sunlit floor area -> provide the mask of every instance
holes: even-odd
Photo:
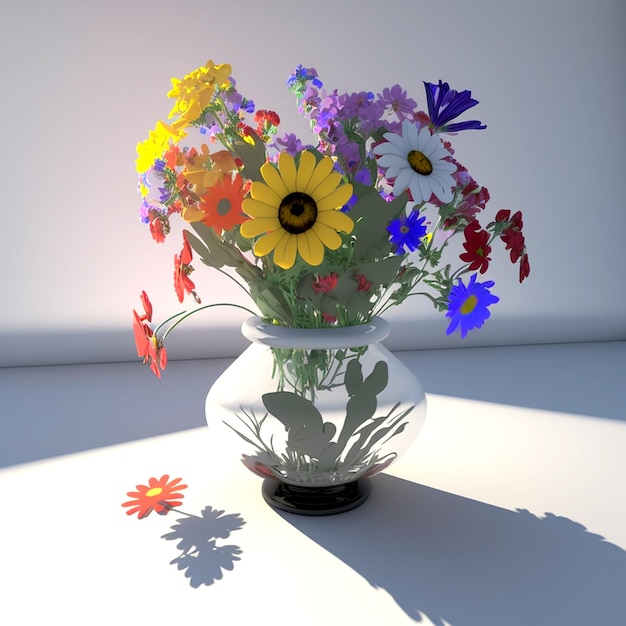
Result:
[[[203,396],[229,360],[172,362],[161,382],[139,364],[119,364],[0,369],[0,530],[2,610],[11,626],[39,624],[55,614],[69,625],[151,622],[316,625],[320,624],[498,626],[618,624],[626,613],[626,419],[623,385],[626,378],[626,342],[605,343],[485,348],[398,353],[422,380],[428,396],[428,419],[410,452],[373,480],[370,498],[359,508],[336,516],[308,517],[275,512],[261,498],[261,481],[240,464],[241,442],[220,423],[205,425]],[[126,515],[127,493],[163,474],[187,484],[181,506],[163,515]]]

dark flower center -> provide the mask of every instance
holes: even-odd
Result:
[[[217,211],[220,216],[226,216],[229,212],[231,208],[231,204],[230,200],[226,198],[222,198],[217,204]]]
[[[433,170],[433,167],[431,162],[421,151],[411,150],[407,156],[408,163],[413,170],[419,174],[427,176],[431,174]]]
[[[281,201],[278,212],[278,216],[279,222],[283,229],[291,234],[300,234],[307,231],[315,224],[317,217],[317,205],[311,196],[300,192],[292,192]]]

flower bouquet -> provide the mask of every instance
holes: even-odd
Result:
[[[275,111],[260,108],[238,90],[229,65],[209,62],[180,79],[172,79],[173,109],[137,147],[141,217],[156,242],[164,242],[176,220],[183,224],[181,253],[174,255],[174,288],[181,303],[189,294],[198,305],[153,327],[149,296],[142,292],[143,313],[133,312],[137,353],[159,378],[167,363],[166,336],[190,315],[224,303],[202,304],[191,276],[198,262],[227,275],[247,293],[256,310],[246,309],[270,327],[295,329],[330,329],[365,326],[378,319],[386,310],[414,296],[426,297],[448,319],[447,334],[458,331],[462,337],[485,322],[498,298],[492,293],[493,281],[479,279],[489,268],[493,240],[501,239],[523,282],[530,272],[521,213],[502,209],[484,226],[479,220],[490,195],[456,159],[448,135],[487,128],[480,121],[457,121],[458,117],[477,104],[469,91],[454,91],[446,82],[424,83],[426,110],[422,110],[399,84],[375,93],[342,93],[325,90],[314,68],[296,67],[287,80],[287,89],[294,95],[298,110],[309,122],[312,136],[302,139],[292,134],[279,134],[280,118]],[[246,412],[247,434],[238,433],[263,453],[263,474],[277,476],[277,463],[309,471],[323,456],[326,470],[340,466],[346,459],[347,442],[368,441],[384,428],[387,439],[404,429],[406,410],[397,408],[383,420],[367,410],[369,417],[340,435],[342,446],[318,424],[294,425],[277,405],[276,396],[266,396],[265,410],[280,419],[285,430],[317,432],[316,445],[290,442],[279,453],[260,437],[262,419]],[[271,346],[276,392],[296,394],[314,404],[320,392],[351,383],[346,398],[352,399],[368,374],[359,370],[366,346],[304,350],[297,347]],[[359,471],[383,464],[379,449],[368,443],[360,446]],[[374,386],[384,390],[390,375],[379,368]],[[448,245],[454,237],[462,238],[463,252],[452,253]],[[199,141],[190,143],[192,130]]]

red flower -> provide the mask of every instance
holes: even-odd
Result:
[[[145,314],[145,318],[150,322],[152,321],[153,308],[149,298],[145,291],[141,291],[140,297],[144,310]]]
[[[327,293],[336,287],[338,279],[337,273],[332,273],[322,277],[318,277],[315,281],[314,279],[312,287],[316,293]]]
[[[190,264],[192,260],[192,253],[190,245],[187,239],[183,235],[183,248],[180,255],[175,255],[174,260],[174,286],[178,299],[182,303],[186,293],[192,294],[198,303],[200,301],[195,293],[195,285],[188,275],[194,270]]]
[[[365,276],[361,274],[357,274],[356,278],[358,282],[357,291],[361,291],[366,292],[370,289],[373,283],[371,281],[367,280]]]
[[[327,323],[331,324],[336,322],[338,318],[337,317],[327,313],[323,312],[322,311],[322,316],[324,321]]]
[[[133,309],[133,329],[137,352],[138,357],[142,358],[144,363],[148,363],[152,372],[159,378],[161,377],[161,370],[165,369],[167,365],[167,354],[165,348],[154,334],[151,328],[144,320],[151,321],[152,315],[152,306],[146,292],[142,291],[141,298],[145,313],[141,316]]]
[[[527,253],[521,257],[520,263],[519,278],[519,283],[523,282],[523,280],[529,276],[530,270],[530,266]]]
[[[176,491],[188,488],[186,484],[179,484],[182,479],[178,478],[169,481],[169,475],[164,475],[159,479],[150,477],[148,486],[144,485],[136,485],[137,491],[131,491],[126,494],[133,499],[122,504],[123,507],[130,507],[126,512],[128,516],[137,513],[139,519],[147,517],[152,511],[164,515],[168,513],[171,507],[180,506],[184,495]]]
[[[463,245],[466,251],[460,255],[460,259],[470,263],[469,269],[474,271],[478,270],[481,274],[485,273],[489,266],[491,248],[488,243],[489,239],[489,235],[487,231],[483,230],[476,219],[467,225],[464,230],[466,241]]]

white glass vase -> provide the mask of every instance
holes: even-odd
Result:
[[[242,461],[250,470],[264,478],[263,497],[273,507],[300,514],[319,515],[343,512],[361,504],[369,495],[369,478],[387,467],[407,450],[419,434],[426,416],[426,398],[420,382],[406,366],[380,343],[389,333],[389,325],[380,317],[365,325],[319,329],[288,328],[265,323],[257,316],[243,323],[242,332],[252,343],[214,383],[206,399],[207,423],[220,418],[242,439]]]

